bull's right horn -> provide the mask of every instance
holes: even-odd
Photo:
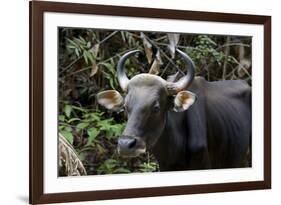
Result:
[[[127,59],[136,53],[141,52],[140,50],[133,50],[124,54],[120,59],[117,65],[117,76],[120,86],[122,89],[122,90],[126,92],[127,91],[127,87],[129,82],[129,80],[126,74],[125,69],[125,63]]]

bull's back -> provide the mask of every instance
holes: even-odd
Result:
[[[211,163],[211,167],[214,168],[240,167],[245,166],[244,161],[250,144],[251,132],[251,89],[245,81],[237,80],[208,82],[203,79],[197,78],[190,89],[197,94],[198,98],[201,102],[201,107],[205,113],[205,120],[208,152]],[[202,108],[203,103],[204,108]]]

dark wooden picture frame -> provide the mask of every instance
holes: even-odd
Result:
[[[203,12],[172,10],[145,8],[110,6],[83,4],[66,3],[31,1],[30,4],[30,97],[30,194],[30,204],[64,202],[66,202],[128,198],[173,195],[233,191],[260,189],[271,189],[271,16],[247,15]],[[43,88],[44,77],[43,66],[43,16],[44,12],[54,12],[69,13],[90,14],[115,16],[176,19],[215,22],[254,24],[263,25],[264,31],[264,135],[264,180],[258,181],[193,185],[145,188],[124,189],[118,190],[95,191],[62,193],[45,194],[43,188],[43,175],[44,177],[43,168],[43,100],[44,95]]]

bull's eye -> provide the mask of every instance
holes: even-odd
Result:
[[[160,105],[158,103],[156,104],[152,107],[152,112],[156,114],[160,112]]]

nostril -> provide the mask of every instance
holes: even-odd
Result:
[[[132,149],[136,147],[137,143],[137,139],[132,137],[128,137],[122,136],[122,137],[118,139],[118,144],[119,148],[123,150],[128,149]]]
[[[135,147],[136,145],[137,140],[136,139],[132,139],[128,144],[128,148],[130,149]]]

